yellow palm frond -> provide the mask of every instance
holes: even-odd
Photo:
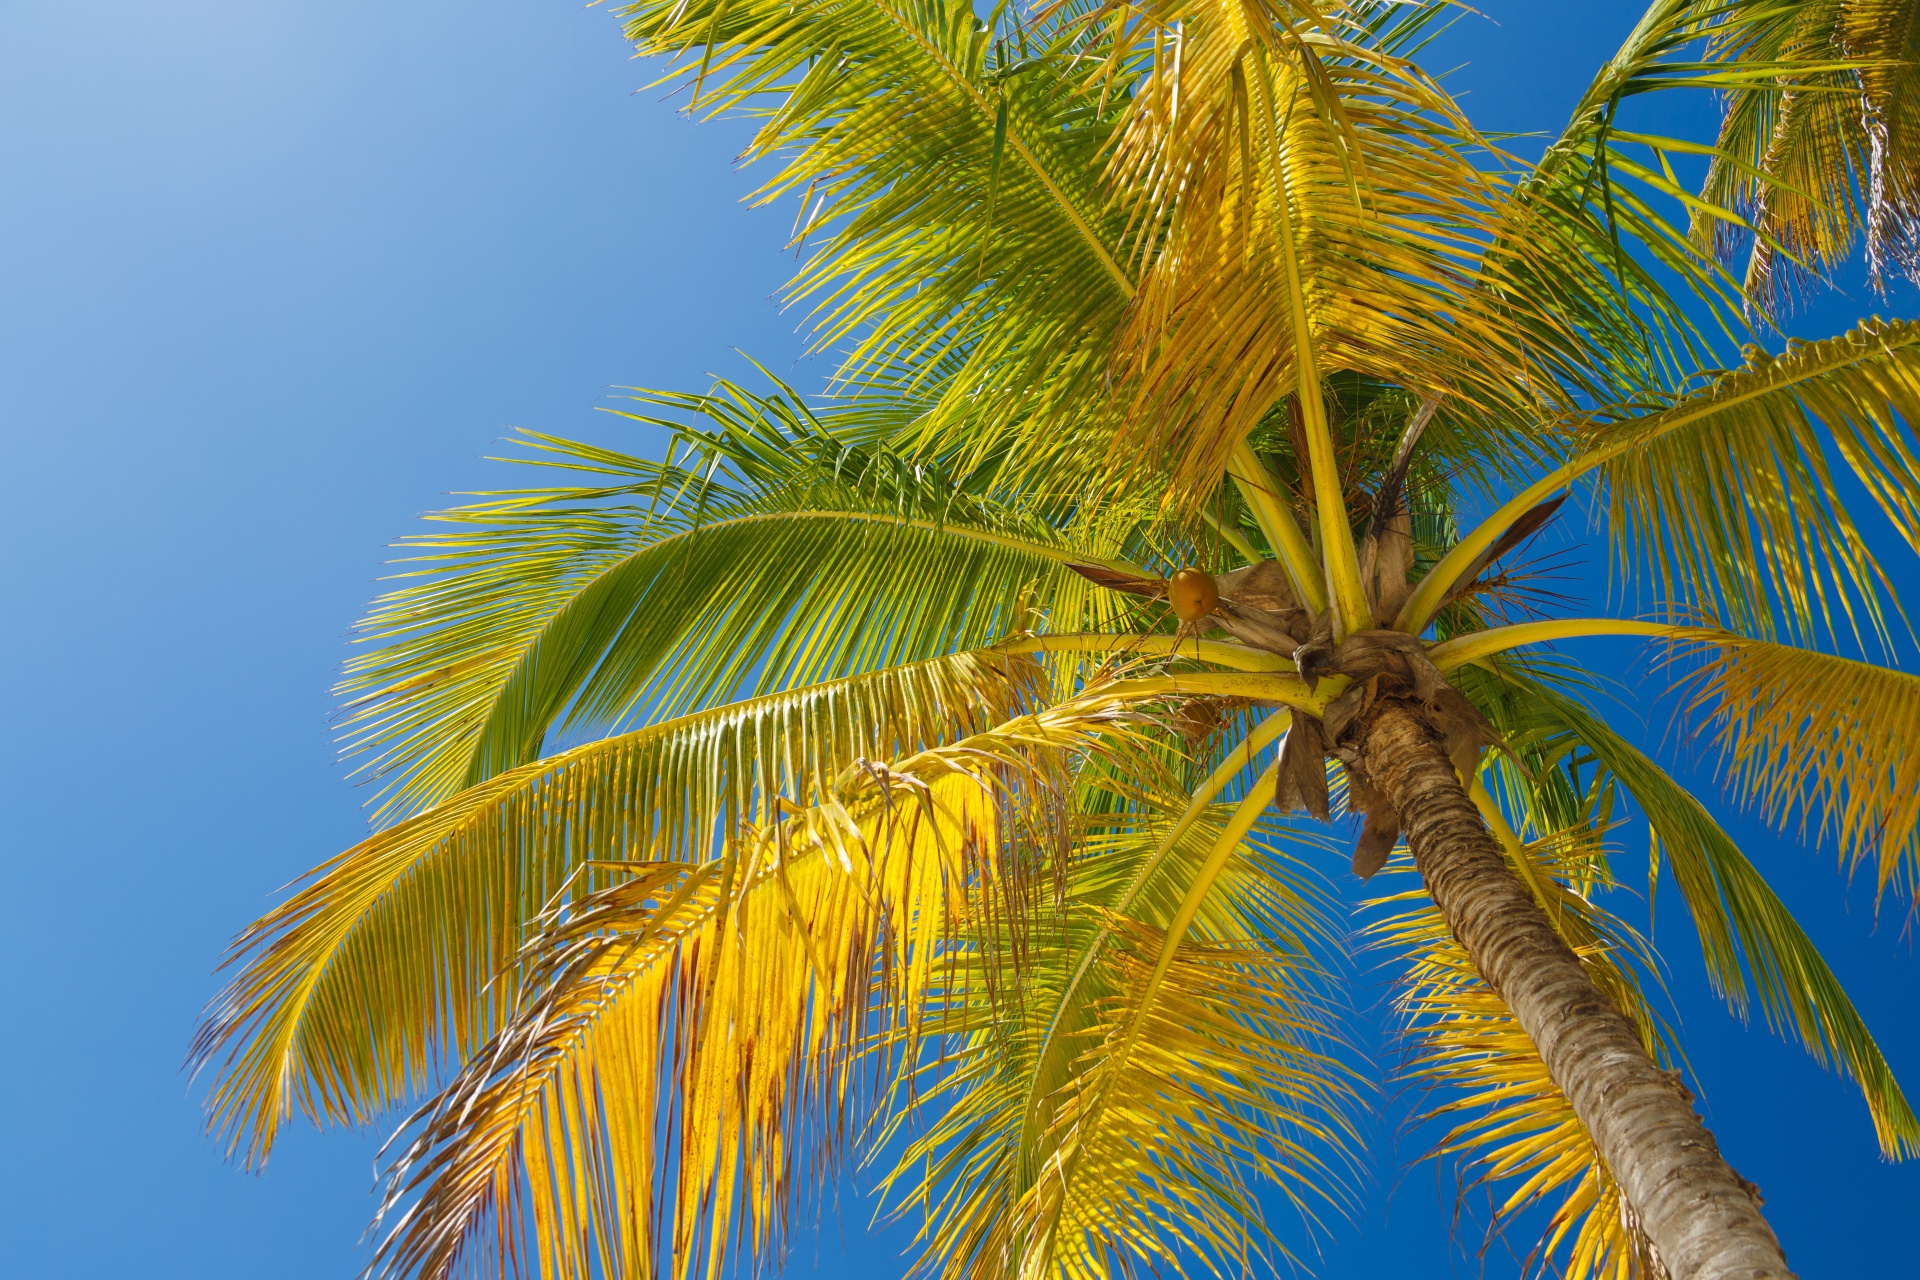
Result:
[[[1525,304],[1476,287],[1471,277],[1501,197],[1496,182],[1468,158],[1478,143],[1446,95],[1410,65],[1382,50],[1355,11],[1174,2],[1146,8],[1127,46],[1108,55],[1146,62],[1115,149],[1113,179],[1131,198],[1144,274],[1116,357],[1134,389],[1128,439],[1148,441],[1182,497],[1212,489],[1232,450],[1284,395],[1299,398],[1309,447],[1324,434],[1320,378],[1341,369],[1472,405],[1516,406],[1515,387],[1553,382],[1517,344]],[[1322,512],[1341,509],[1331,457],[1315,456],[1313,485]]]
[[[722,1273],[733,1247],[761,1256],[776,1243],[802,1161],[828,1161],[843,1129],[869,1017],[921,1007],[971,868],[994,845],[995,795],[974,776],[951,773],[929,785],[894,771],[856,775],[831,803],[789,815],[728,845],[722,859],[697,865],[648,862],[610,870],[616,885],[581,899],[535,940],[523,1001],[506,1027],[415,1120],[391,1176],[390,1208],[405,1200],[375,1263],[383,1275],[513,1275],[521,1248],[544,1277]]]
[[[809,1162],[831,1160],[876,1065],[867,1056],[877,1030],[900,1061],[910,1063],[958,959],[953,949],[1030,812],[1044,828],[1065,767],[1092,752],[1128,776],[1151,780],[1153,755],[1125,706],[1095,693],[1078,704],[1022,717],[886,764],[855,762],[805,807],[783,802],[721,843],[720,857],[701,863],[620,858],[593,864],[614,884],[545,914],[546,926],[519,959],[521,999],[510,1019],[413,1124],[410,1143],[391,1169],[389,1211],[405,1201],[376,1263],[389,1275],[512,1274],[526,1251],[545,1275],[577,1277],[662,1271],[721,1276],[735,1251],[757,1258],[778,1246],[791,1190]]]
[[[314,1119],[360,1123],[409,1095],[497,1034],[516,1008],[520,983],[512,964],[531,920],[594,881],[583,869],[598,861],[706,862],[714,839],[743,822],[764,822],[776,799],[806,805],[858,760],[888,759],[985,730],[1038,700],[1042,673],[1028,658],[963,654],[729,705],[596,742],[502,773],[368,839],[320,867],[308,883],[239,938],[232,953],[241,970],[211,1009],[193,1048],[198,1063],[221,1059],[219,1080],[209,1102],[212,1124],[251,1161],[263,1160],[285,1118],[296,1106]]]
[[[1871,865],[1880,891],[1892,886],[1912,898],[1920,881],[1920,677],[1856,660],[1729,635],[1695,632],[1695,650],[1705,665],[1693,675],[1693,709],[1706,713],[1716,727],[1730,788],[1783,828],[1797,819],[1802,833],[1813,824],[1822,839],[1833,839],[1846,866]]]
[[[1701,191],[1704,198],[1743,212],[1755,230],[1746,267],[1746,292],[1764,306],[1845,264],[1863,232],[1870,276],[1883,290],[1887,273],[1920,270],[1920,7],[1911,0],[1822,0],[1774,7],[1767,20],[1727,32],[1715,41],[1715,55],[1731,64],[1763,63],[1775,70],[1764,82],[1728,94],[1714,164]],[[1716,240],[1729,256],[1744,241],[1729,224],[1721,223]]]
[[[1910,430],[1920,406],[1920,324],[1873,322],[1835,339],[1795,346],[1775,360],[1752,351],[1748,365],[1660,416],[1601,429],[1588,448],[1610,452],[1630,440],[1602,469],[1617,548],[1654,568],[1663,598],[1730,620],[1735,629],[1771,639],[1782,620],[1789,636],[1837,631],[1836,609],[1856,635],[1862,623],[1881,628],[1881,603],[1893,590],[1861,538],[1827,467],[1826,450],[1830,443],[1912,548],[1920,552],[1920,463]]]
[[[1336,1110],[1345,1087],[1340,1073],[1313,1042],[1324,1032],[1297,956],[1283,937],[1274,951],[1230,940],[1213,946],[1193,931],[1271,800],[1278,763],[1271,764],[1226,817],[1161,924],[1109,917],[1084,964],[1101,963],[1113,988],[1079,1033],[1084,1037],[1069,1080],[1023,1130],[1024,1185],[1004,1232],[1017,1252],[1007,1259],[1022,1277],[1090,1277],[1165,1259],[1167,1235],[1245,1266],[1238,1169],[1251,1169],[1276,1183],[1299,1204],[1314,1175],[1331,1173],[1313,1147],[1340,1149],[1345,1135]],[[1124,1202],[1110,1194],[1114,1185],[1143,1188]]]

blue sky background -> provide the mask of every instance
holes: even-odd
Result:
[[[498,478],[482,458],[510,425],[639,444],[593,407],[620,384],[697,389],[711,372],[742,375],[741,347],[808,387],[821,376],[775,303],[789,213],[744,210],[738,127],[690,124],[643,86],[605,11],[545,0],[14,2],[0,9],[0,626],[7,694],[0,752],[0,1276],[348,1278],[361,1268],[376,1135],[293,1133],[262,1177],[236,1172],[205,1137],[179,1062],[225,943],[293,878],[363,832],[362,800],[331,756],[328,686],[391,541],[447,494]],[[1766,1190],[1772,1217],[1802,1277],[1911,1273],[1920,1250],[1920,1168],[1882,1165],[1857,1096],[1794,1048],[1724,1017],[1707,991],[1681,920],[1663,905],[1659,933],[1711,1123],[1737,1167]],[[1531,5],[1489,0],[1432,55],[1487,128],[1552,129],[1638,14],[1630,4]],[[1920,1090],[1919,968],[1897,912],[1876,927],[1869,894],[1846,890],[1823,855],[1732,825],[1826,951],[1909,1086]],[[1472,1227],[1452,1246],[1453,1184],[1426,1165],[1400,1178],[1388,1151],[1366,1214],[1322,1236],[1315,1271],[1329,1278],[1483,1275]],[[822,1227],[797,1238],[792,1274],[896,1277],[906,1232],[877,1231],[850,1186]],[[1827,299],[1800,316],[1797,331],[1823,337],[1865,312],[1920,315],[1910,286],[1891,299]],[[1386,1099],[1375,1128],[1394,1134],[1414,1102]],[[1606,659],[1628,681],[1645,674],[1624,648]],[[1408,1133],[1397,1154],[1415,1156],[1430,1135]],[[1483,1274],[1511,1275],[1514,1262],[1494,1253]],[[1675,744],[1653,712],[1649,739]]]

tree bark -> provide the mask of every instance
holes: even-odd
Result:
[[[1379,702],[1358,735],[1364,770],[1397,809],[1418,869],[1448,925],[1483,977],[1509,1006],[1593,1140],[1672,1280],[1789,1280],[1782,1248],[1758,1207],[1757,1194],[1726,1162],[1680,1086],[1649,1057],[1631,1023],[1593,983],[1524,884],[1514,874],[1457,776],[1439,738],[1414,706],[1392,699]]]

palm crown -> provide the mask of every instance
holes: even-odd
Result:
[[[1897,895],[1911,896],[1920,816],[1920,681],[1842,652],[1888,645],[1899,603],[1837,492],[1832,454],[1918,549],[1920,326],[1888,321],[1715,371],[1711,344],[1865,242],[1878,272],[1914,264],[1913,4],[1655,4],[1536,164],[1494,149],[1412,60],[1439,6],[1198,4],[973,9],[881,1],[643,0],[625,12],[641,51],[678,54],[699,108],[752,112],[810,254],[792,285],[841,359],[829,398],[718,385],[705,395],[641,392],[629,415],[673,433],[661,460],[532,435],[565,485],[503,492],[437,517],[348,672],[353,747],[388,784],[378,828],[246,933],[195,1052],[220,1064],[211,1115],[237,1152],[261,1160],[290,1114],[359,1122],[434,1089],[397,1141],[380,1267],[391,1273],[689,1274],[777,1248],[791,1195],[852,1142],[889,1154],[894,1201],[925,1211],[923,1266],[949,1276],[1095,1276],[1275,1251],[1253,1197],[1273,1186],[1310,1218],[1347,1195],[1357,1076],[1336,1015],[1342,928],[1320,876],[1334,807],[1364,816],[1354,871],[1419,869],[1370,940],[1395,955],[1411,1063],[1459,1118],[1445,1145],[1505,1186],[1503,1211],[1551,1205],[1542,1251],[1580,1275],[1784,1274],[1770,1232],[1665,1071],[1678,1050],[1649,993],[1651,948],[1603,906],[1610,827],[1636,806],[1689,910],[1716,987],[1858,1081],[1886,1154],[1912,1154],[1920,1128],[1866,1028],[1788,910],[1701,804],[1606,723],[1577,664],[1531,646],[1587,635],[1660,641],[1719,740],[1733,790],[1782,824],[1811,824]],[[1593,495],[1619,561],[1655,583],[1658,611],[1642,618],[1558,618],[1515,557],[1570,490]],[[1624,97],[1673,86],[1725,90],[1729,111],[1713,144],[1626,133],[1614,119]],[[1680,185],[1673,157],[1711,158],[1699,192]]]

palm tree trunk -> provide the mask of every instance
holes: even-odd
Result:
[[[1385,699],[1360,732],[1363,769],[1397,809],[1421,877],[1451,930],[1487,981],[1513,1012],[1589,1133],[1672,1280],[1787,1280],[1790,1275],[1780,1245],[1758,1207],[1757,1194],[1726,1162],[1677,1081],[1652,1061],[1631,1024],[1592,982],[1523,883],[1513,873],[1460,782],[1439,739],[1414,706]]]

